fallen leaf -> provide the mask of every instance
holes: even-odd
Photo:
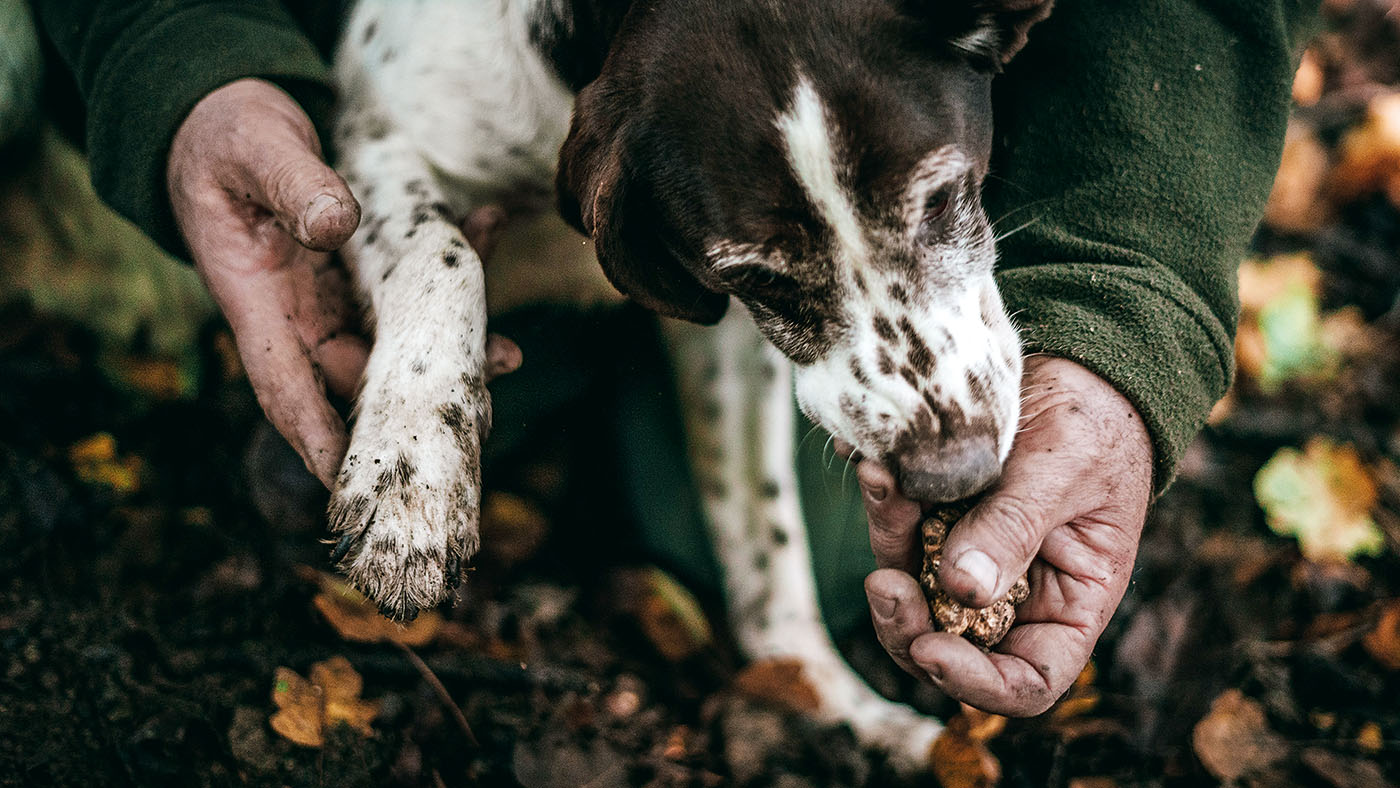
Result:
[[[670,661],[680,661],[699,652],[713,642],[713,635],[706,616],[693,595],[671,576],[659,569],[651,568],[645,573],[643,591],[645,597],[637,609],[639,623],[644,633],[662,655]]]
[[[1338,354],[1324,343],[1319,302],[1321,272],[1306,254],[1292,254],[1261,261],[1244,261],[1239,268],[1239,290],[1241,302],[1241,317],[1236,342],[1237,368],[1266,392],[1271,392],[1283,383],[1293,379],[1325,380],[1335,373]]]
[[[1007,717],[983,711],[964,703],[960,704],[962,716],[966,718],[968,725],[967,735],[971,740],[984,743],[1003,733],[1007,723]]]
[[[1364,723],[1358,732],[1356,738],[1357,746],[1364,751],[1373,754],[1380,752],[1385,744],[1381,727],[1376,723],[1372,721]]]
[[[1195,753],[1207,770],[1218,779],[1232,781],[1250,773],[1262,770],[1283,759],[1287,754],[1285,741],[1269,728],[1263,708],[1258,702],[1248,698],[1238,689],[1230,689],[1218,696],[1213,702],[1209,713],[1195,725],[1192,738]]]
[[[481,519],[481,532],[482,556],[503,567],[513,566],[533,555],[543,541],[548,531],[548,520],[538,507],[522,497],[508,493],[493,491],[484,496]]]
[[[319,747],[323,745],[324,710],[323,691],[288,667],[278,667],[275,672],[272,699],[278,710],[270,719],[271,727],[281,736],[299,745],[310,747]]]
[[[744,695],[799,713],[811,713],[820,707],[820,696],[808,678],[804,675],[802,661],[794,658],[772,658],[751,663],[738,673],[734,681],[735,688]]]
[[[1296,536],[1303,555],[1312,561],[1349,560],[1360,555],[1379,555],[1384,546],[1384,538],[1371,516],[1378,494],[1376,483],[1353,447],[1318,436],[1309,440],[1301,453],[1291,448],[1281,449],[1261,468],[1254,480],[1254,492],[1272,530],[1282,536]]]
[[[389,620],[380,614],[377,607],[350,585],[326,573],[316,572],[316,579],[322,590],[313,597],[313,604],[341,637],[348,641],[369,643],[392,642],[413,647],[420,647],[433,641],[442,629],[443,621],[441,614],[432,610],[423,611],[413,621],[403,624]]]
[[[1363,646],[1375,661],[1389,670],[1400,671],[1400,598],[1389,602],[1385,607],[1375,627],[1362,640]]]
[[[1317,103],[1323,92],[1325,81],[1321,60],[1313,49],[1309,48],[1303,53],[1299,67],[1295,74],[1292,89],[1292,96],[1295,103],[1300,106],[1310,106]]]
[[[1100,699],[1100,694],[1094,684],[1097,673],[1093,662],[1089,662],[1085,666],[1067,693],[1052,709],[1049,716],[1052,722],[1059,723],[1086,714],[1096,708]]]
[[[1290,233],[1309,233],[1318,230],[1329,217],[1330,207],[1323,195],[1324,185],[1331,166],[1330,155],[1311,126],[1295,119],[1289,122],[1278,172],[1265,209],[1264,221],[1275,230]]]
[[[1000,763],[983,742],[971,737],[971,722],[965,714],[959,714],[950,719],[942,734],[933,743],[930,754],[931,767],[942,788],[990,788],[999,784],[1001,777]]]
[[[139,491],[141,484],[142,460],[134,455],[118,456],[116,439],[109,433],[99,432],[74,444],[69,448],[68,457],[70,464],[78,478],[87,483],[107,487],[120,496],[127,496]]]
[[[272,699],[278,710],[270,718],[271,727],[281,736],[299,745],[310,747],[323,747],[325,729],[336,723],[344,723],[364,736],[374,735],[370,724],[379,711],[378,703],[360,699],[364,681],[345,657],[338,656],[312,664],[309,680],[287,667],[278,667],[275,672]]]
[[[1371,760],[1350,758],[1321,747],[1305,747],[1300,756],[1300,761],[1327,785],[1337,788],[1395,788],[1394,784],[1387,780],[1379,765]]]
[[[194,376],[183,371],[177,363],[168,359],[128,356],[117,360],[109,367],[123,383],[156,400],[169,401],[184,398],[193,394],[195,386]]]
[[[1343,137],[1338,147],[1338,161],[1331,174],[1330,187],[1334,199],[1340,202],[1348,202],[1378,191],[1385,191],[1393,203],[1400,195],[1400,140],[1400,93],[1391,92],[1379,94],[1369,101],[1364,120]]]

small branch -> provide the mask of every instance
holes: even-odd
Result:
[[[433,689],[441,702],[448,710],[454,718],[470,744],[479,750],[480,746],[462,710],[451,697],[447,689],[428,665],[408,646],[396,641],[392,641],[400,648],[408,659]]]

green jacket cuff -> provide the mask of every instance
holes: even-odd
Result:
[[[243,3],[227,3],[144,13],[116,37],[96,70],[88,94],[87,138],[93,184],[100,196],[172,254],[184,260],[190,257],[173,218],[166,187],[166,167],[171,141],[187,114],[201,98],[222,85],[246,77],[264,78],[284,89],[302,106],[318,129],[326,129],[333,102],[326,64],[284,11]]]
[[[1233,349],[1229,331],[1199,297],[1179,280],[1149,269],[1102,263],[1062,263],[1010,269],[997,273],[999,285],[1014,314],[1027,351],[1072,359],[1107,380],[1138,409],[1152,438],[1154,451],[1154,492],[1161,493],[1171,482],[1178,459],[1204,423],[1207,414],[1232,383]]]

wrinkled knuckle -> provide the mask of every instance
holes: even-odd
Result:
[[[1041,539],[1042,524],[1038,515],[1034,514],[1035,508],[1028,502],[1013,496],[1001,495],[987,500],[983,505],[988,508],[984,513],[985,521],[1000,544],[1013,546],[1019,553],[1024,553],[1024,558],[1029,558],[1038,550]]]

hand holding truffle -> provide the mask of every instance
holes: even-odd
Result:
[[[871,542],[879,568],[865,583],[878,638],[904,670],[933,682],[954,698],[993,713],[1027,717],[1045,711],[1079,674],[1127,588],[1152,487],[1153,457],[1149,436],[1135,408],[1106,382],[1079,365],[1060,358],[1038,357],[1027,360],[1021,428],[1000,480],[942,537],[935,517],[930,540],[936,564],[926,582],[947,619],[935,629],[919,576],[926,560],[923,506],[902,496],[890,472],[873,460],[862,460],[857,471],[869,519]],[[1014,624],[1001,640],[998,625],[1010,623],[1006,611],[1028,578],[1029,594],[1016,610]]]

